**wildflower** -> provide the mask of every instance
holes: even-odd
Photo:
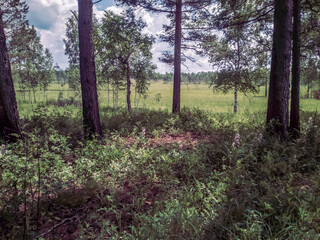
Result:
[[[146,133],[146,129],[144,127],[142,130],[142,137],[144,140]]]
[[[180,144],[179,147],[179,149],[182,149],[183,148],[183,144]]]
[[[252,117],[252,123],[255,123],[256,116],[255,113]]]
[[[236,133],[233,144],[231,145],[234,147],[238,147],[236,148],[240,147],[240,134],[238,133]]]
[[[6,152],[6,146],[3,144],[2,143],[0,150],[0,156],[4,155]]]
[[[313,121],[312,117],[309,117],[308,124],[308,125],[312,125]]]
[[[261,143],[262,143],[263,139],[263,134],[261,132],[258,137],[258,142]]]

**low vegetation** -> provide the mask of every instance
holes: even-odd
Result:
[[[265,112],[235,114],[229,113],[213,113],[205,110],[184,108],[181,113],[173,115],[166,110],[148,110],[136,109],[130,114],[123,108],[115,109],[107,107],[102,108],[103,141],[83,141],[81,113],[74,106],[59,108],[39,104],[32,115],[25,115],[23,121],[24,139],[17,143],[2,146],[0,160],[0,239],[232,239],[319,239],[320,235],[320,177],[320,118],[317,112],[302,112],[302,126],[300,139],[295,141],[288,139],[281,143],[278,138],[265,133]]]

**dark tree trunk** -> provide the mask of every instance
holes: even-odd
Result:
[[[92,15],[92,11],[93,5],[92,0],[78,0],[79,16],[78,24],[79,32],[80,67],[81,87],[82,92],[83,112],[84,133],[86,137],[91,137],[94,135],[101,135],[102,131],[101,130],[99,112],[97,91],[96,80],[95,65],[94,56],[93,33]]]
[[[109,79],[107,83],[108,93],[108,101],[107,99],[108,103],[108,107],[109,106],[110,98],[110,81]]]
[[[267,123],[273,123],[273,130],[282,137],[284,137],[288,129],[288,118],[289,82],[290,69],[291,51],[292,12],[292,0],[280,0],[275,2],[274,24],[273,39],[273,43],[271,67],[268,103],[267,118]]]
[[[268,82],[266,79],[265,86],[265,97],[269,96],[268,95]]]
[[[238,97],[238,85],[239,84],[235,83],[234,96],[234,113],[237,113]]]
[[[173,113],[180,112],[180,104],[181,82],[181,49],[182,33],[182,29],[181,25],[182,23],[182,0],[176,0],[175,24],[175,39],[174,60],[174,76],[173,97],[173,106],[172,111]]]
[[[16,140],[16,137],[10,134],[20,134],[19,117],[17,106],[16,98],[12,76],[9,58],[6,45],[6,39],[4,31],[4,25],[2,17],[2,12],[0,8],[0,135],[7,139],[12,141]]]
[[[35,87],[32,88],[33,94],[34,103],[36,103],[36,92]]]
[[[126,66],[126,70],[127,86],[127,104],[128,112],[131,112],[131,102],[130,98],[131,94],[131,88],[130,73],[130,66],[129,61],[127,61]]]
[[[301,20],[301,0],[293,0],[293,37],[292,60],[292,76],[291,99],[290,123],[290,129],[292,134],[295,138],[299,136],[300,128],[300,112],[299,114],[300,109],[299,104],[300,82],[300,48]]]
[[[237,59],[236,76],[234,90],[234,113],[237,113],[238,101],[238,83],[242,82],[241,81],[240,65],[241,57],[240,50],[240,46],[239,41],[240,43],[239,37],[237,37],[237,43],[236,41],[237,49]],[[237,33],[238,34],[239,34],[238,30]]]

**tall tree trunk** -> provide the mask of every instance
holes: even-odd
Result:
[[[131,88],[130,73],[130,68],[129,59],[126,63],[126,70],[127,86],[127,97],[126,95],[127,100],[127,104],[128,112],[131,112],[131,99],[130,101],[131,93]]]
[[[108,107],[109,106],[110,98],[110,81],[109,79],[107,83],[108,93],[108,101],[107,99],[108,103]]]
[[[112,91],[113,95],[113,108],[115,108],[115,87],[113,84],[113,93]]]
[[[238,99],[238,85],[236,81],[235,85],[234,94],[234,113],[237,113],[237,109]]]
[[[301,0],[293,0],[293,37],[292,60],[292,76],[291,99],[290,123],[290,130],[294,137],[298,137],[300,130],[300,108],[299,104],[300,82],[300,47],[301,43],[300,39],[301,29]]]
[[[135,89],[134,102],[134,107],[137,108],[138,107],[137,104],[137,88],[135,85]]]
[[[236,75],[234,93],[234,113],[237,113],[238,97],[238,83],[242,82],[241,81],[241,73],[240,64],[241,58],[240,47],[240,43],[239,45],[240,40],[238,36],[239,32],[237,28],[237,40],[236,44],[237,48],[237,58]]]
[[[14,134],[20,134],[19,117],[17,106],[16,98],[12,76],[11,69],[6,43],[6,39],[4,31],[4,25],[2,17],[2,12],[0,8],[0,132],[1,136],[13,141],[17,138],[10,134],[16,133]]]
[[[308,100],[310,96],[310,84],[307,84],[307,95],[306,96]]]
[[[36,91],[34,86],[32,90],[33,90],[33,93],[34,103],[36,103]]]
[[[292,0],[281,0],[277,1],[274,1],[275,6],[274,19],[273,44],[271,66],[270,79],[268,103],[267,118],[267,123],[273,123],[273,130],[282,137],[284,137],[288,129],[288,113],[289,91],[290,59],[291,61],[291,48],[292,12]]]
[[[118,108],[118,104],[119,96],[118,98],[119,90],[119,85],[116,85],[116,87],[115,91],[116,89],[115,94],[115,108]]]
[[[182,0],[176,0],[175,24],[175,39],[174,60],[174,76],[173,97],[173,106],[172,111],[173,113],[180,112],[180,105],[181,83],[181,52],[182,30]]]
[[[28,92],[29,103],[32,103],[31,94],[31,89],[29,87]]]
[[[92,12],[93,5],[92,0],[78,0],[79,18],[78,22],[79,36],[80,64],[80,71],[81,85],[83,108],[83,118],[84,130],[86,137],[91,137],[96,134],[101,135],[102,133],[101,129],[99,112],[97,91],[95,66],[94,55],[93,35]]]

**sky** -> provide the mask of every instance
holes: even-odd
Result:
[[[67,20],[72,14],[70,10],[77,10],[77,0],[25,0],[29,6],[29,12],[27,16],[31,25],[34,25],[44,47],[49,49],[53,55],[54,61],[56,63],[64,70],[68,65],[68,59],[64,52],[64,47],[63,38],[65,38],[65,33],[66,29],[65,24]],[[140,16],[147,23],[147,27],[143,32],[154,35],[159,34],[162,30],[162,24],[168,23],[168,20],[164,14],[152,14],[142,9],[136,11],[137,16]],[[172,48],[167,44],[157,40],[152,49],[153,57],[153,61],[157,66],[157,72],[163,73],[174,71],[171,67],[163,63],[158,60],[162,52],[168,50],[172,50]],[[212,69],[208,62],[207,58],[201,58],[195,55],[191,52],[186,53],[197,59],[197,63],[186,62],[187,67],[182,66],[182,72],[188,72],[211,71]],[[104,10],[111,10],[118,14],[123,10],[119,7],[115,6],[113,0],[103,0],[99,3],[94,5],[94,12],[98,17],[98,18],[103,16]]]

